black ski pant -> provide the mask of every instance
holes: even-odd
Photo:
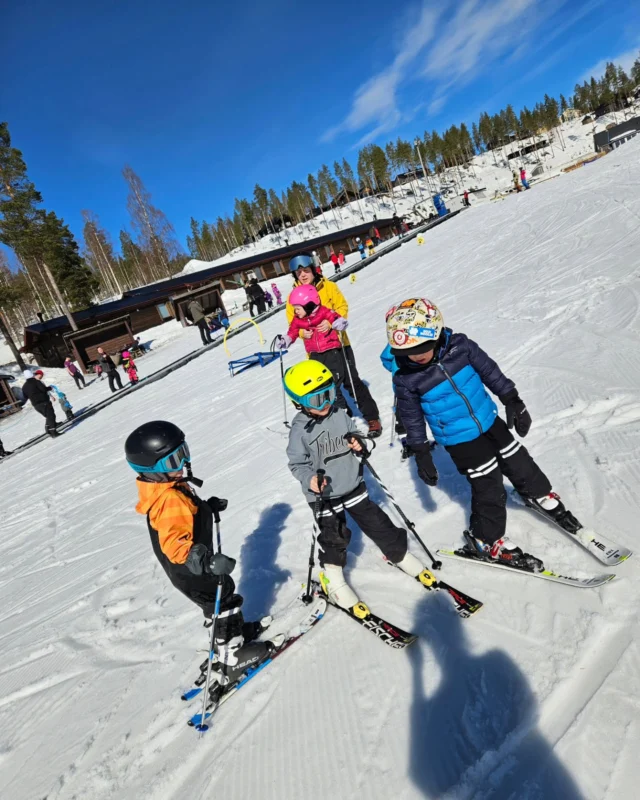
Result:
[[[48,400],[44,403],[33,404],[34,409],[40,414],[45,417],[45,431],[48,433],[56,430],[56,421],[55,412],[52,403]]]
[[[109,386],[112,393],[116,391],[115,384],[117,384],[118,389],[123,389],[122,384],[120,376],[117,370],[110,370],[107,374]]]
[[[77,388],[81,389],[86,386],[85,385],[85,380],[81,372],[78,371],[73,374],[73,378],[76,384]]]
[[[213,341],[212,339],[207,321],[203,318],[196,323],[199,329],[203,345],[209,344]]]
[[[342,348],[344,358],[348,361],[349,369],[344,368],[345,373],[344,386],[356,403],[365,420],[369,421],[379,419],[379,410],[368,388],[359,376],[352,347],[348,345]],[[352,376],[350,380],[349,370]]]
[[[349,412],[346,400],[341,390],[345,380],[345,362],[340,347],[322,352],[314,353],[310,353],[311,358],[320,362],[326,366],[332,373],[336,389],[336,406]]]
[[[498,417],[488,431],[472,441],[446,447],[460,473],[466,477],[471,487],[472,497],[470,527],[472,534],[490,545],[506,533],[506,494],[502,476],[506,476],[520,494],[534,498],[540,498],[551,492],[551,484],[523,445],[514,438],[503,420]]]
[[[320,547],[319,561],[321,565],[329,564],[345,567],[347,558],[347,550],[351,537],[351,532],[347,526],[346,511],[350,514],[361,529],[380,549],[387,558],[394,563],[401,561],[407,553],[407,530],[396,527],[385,512],[369,498],[365,484],[361,483],[357,488],[345,496],[334,498],[324,498],[317,521],[319,530],[317,540]],[[312,511],[316,504],[310,503]]]

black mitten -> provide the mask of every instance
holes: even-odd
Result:
[[[529,413],[524,403],[519,396],[515,389],[510,393],[500,398],[505,406],[506,419],[508,428],[511,429],[515,428],[516,433],[523,438],[526,436],[530,429],[532,421]]]

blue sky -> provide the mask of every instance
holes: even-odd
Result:
[[[166,213],[184,244],[190,217],[211,220],[233,210],[234,196],[250,196],[256,182],[278,190],[342,156],[354,161],[358,146],[474,120],[482,110],[493,113],[510,101],[516,108],[533,103],[545,92],[570,94],[576,81],[611,59],[629,64],[640,49],[640,7],[625,0],[466,0],[441,3],[326,0],[314,4],[282,0],[203,1],[133,0],[29,0],[4,6],[2,41],[6,77],[0,90],[0,117],[9,123],[14,145],[23,150],[31,178],[43,194],[45,205],[63,217],[79,237],[83,207],[95,211],[114,238],[127,224],[126,187],[119,171],[130,162],[152,194],[154,203]]]

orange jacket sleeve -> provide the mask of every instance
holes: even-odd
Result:
[[[150,521],[153,528],[158,531],[159,543],[163,553],[172,563],[184,564],[187,558],[193,542],[194,516],[197,512],[197,507],[188,497],[178,491],[168,491],[164,497],[163,501],[154,505],[150,513]]]

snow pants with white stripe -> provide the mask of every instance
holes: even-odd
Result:
[[[361,483],[354,491],[342,497],[324,498],[321,512],[318,520],[319,534],[317,540],[320,547],[319,559],[320,565],[330,564],[345,567],[347,558],[347,550],[351,537],[351,532],[347,526],[346,511],[350,514],[361,529],[380,549],[387,558],[394,563],[400,562],[407,553],[407,532],[402,528],[396,527],[384,511],[369,498],[365,484]],[[315,504],[309,504],[313,510]]]
[[[470,527],[471,533],[490,545],[503,536],[506,529],[506,494],[502,476],[507,477],[519,494],[534,498],[541,498],[551,492],[551,483],[534,461],[524,446],[513,437],[505,422],[498,416],[490,429],[474,440],[446,447],[460,473],[465,476],[471,485],[472,497]]]

